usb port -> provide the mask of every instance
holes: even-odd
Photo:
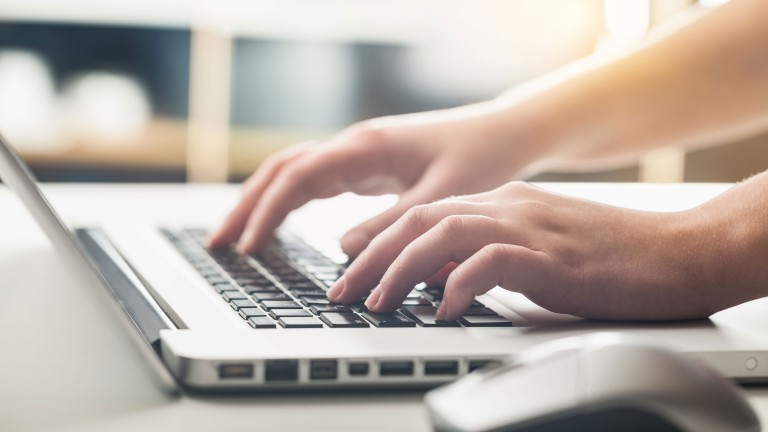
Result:
[[[265,381],[271,382],[272,381],[298,381],[298,360],[291,360],[285,359],[283,360],[267,360],[265,363]]]
[[[380,363],[379,372],[380,376],[408,376],[413,375],[414,371],[414,365],[412,361],[385,361]]]
[[[424,375],[454,375],[458,374],[458,361],[427,361],[425,364]]]
[[[351,376],[365,376],[369,374],[369,364],[366,362],[350,362],[348,366],[348,374]]]
[[[310,379],[317,380],[332,380],[337,378],[338,368],[338,364],[337,360],[312,360],[310,363]]]
[[[253,378],[254,374],[254,368],[252,364],[242,363],[244,364],[225,364],[219,365],[218,371],[219,373],[219,378],[224,379],[244,379]]]

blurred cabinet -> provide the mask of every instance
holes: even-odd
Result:
[[[58,125],[50,130],[56,145],[45,147],[18,142],[24,156],[49,180],[218,181],[239,180],[248,175],[268,154],[296,142],[326,137],[340,128],[364,118],[450,107],[491,97],[504,89],[592,52],[606,32],[603,0],[228,0],[111,0],[4,0],[0,12],[0,65],[3,49],[24,49],[40,53],[53,71],[52,86],[65,101],[55,108],[66,117],[74,110],[67,100],[70,76],[87,70],[103,70],[136,78],[145,91],[151,112],[141,129],[123,138]],[[678,180],[736,179],[765,168],[765,137],[722,148],[657,159],[662,162],[591,174],[544,174],[537,180],[636,181],[655,168],[663,177]],[[631,1],[649,6],[648,22],[652,25],[684,8],[691,0]],[[30,128],[35,132],[46,127],[35,122]]]

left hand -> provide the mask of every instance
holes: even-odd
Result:
[[[438,319],[453,320],[459,318],[476,297],[496,286],[521,293],[537,304],[551,311],[598,319],[659,320],[701,318],[720,310],[727,301],[714,282],[718,268],[699,245],[722,239],[707,237],[714,230],[702,230],[696,209],[684,212],[658,213],[626,209],[555,194],[521,182],[513,182],[486,193],[452,198],[414,207],[374,239],[329,292],[329,299],[340,302],[355,302],[374,288],[367,301],[369,309],[380,312],[395,310],[415,285],[429,278],[448,264],[458,264],[447,279],[443,301],[438,312]]]

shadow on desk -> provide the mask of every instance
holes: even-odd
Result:
[[[88,287],[80,287],[52,250],[41,241],[21,250],[0,254],[0,340],[3,344],[0,365],[0,428],[4,431],[149,431],[153,430],[214,431],[272,430],[287,431],[428,431],[429,421],[421,403],[423,392],[329,392],[305,394],[218,395],[186,393],[180,397],[169,396],[157,387],[152,375],[118,323]]]

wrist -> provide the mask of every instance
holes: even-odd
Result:
[[[755,204],[748,188],[739,186],[700,206],[681,213],[681,231],[685,237],[684,243],[687,256],[681,257],[681,261],[688,261],[692,265],[687,270],[695,285],[692,289],[709,299],[714,308],[713,312],[768,295],[768,271],[763,261],[768,251],[768,227],[764,221],[764,211],[758,211],[761,203]]]

